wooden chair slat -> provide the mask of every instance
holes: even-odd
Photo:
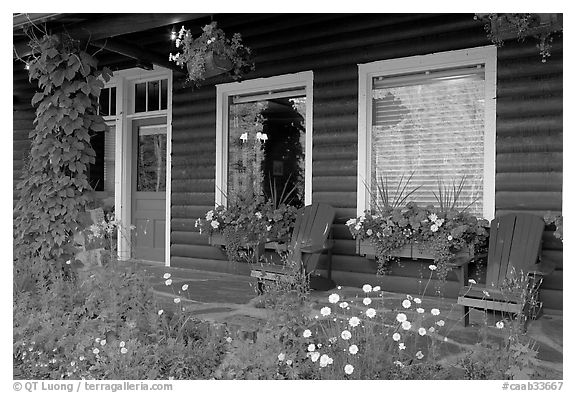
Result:
[[[523,213],[516,213],[497,217],[491,222],[486,279],[486,286],[462,287],[459,293],[458,303],[464,307],[464,325],[468,325],[468,311],[470,307],[514,312],[519,313],[525,310],[528,294],[522,294],[530,288],[517,289],[514,293],[500,289],[506,278],[511,278],[514,270],[518,279],[532,270],[539,259],[544,223],[540,217]]]
[[[330,231],[335,215],[335,211],[332,206],[325,204],[314,203],[303,208],[298,211],[288,250],[290,250],[289,259],[286,264],[300,266],[305,274],[310,274],[315,271],[322,251],[330,250],[328,239]],[[291,282],[290,276],[291,270],[281,265],[266,264],[253,268],[251,272],[251,276],[263,280],[279,280]],[[311,246],[325,246],[318,248],[318,252],[306,253],[301,252],[301,249]],[[329,263],[329,277],[330,275],[331,261]]]

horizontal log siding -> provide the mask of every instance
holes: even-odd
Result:
[[[13,67],[13,167],[13,204],[14,206],[19,197],[16,186],[22,177],[24,161],[27,158],[30,146],[29,134],[34,128],[35,111],[31,104],[32,97],[35,92],[34,87],[28,80],[28,73],[24,68],[21,62],[14,62]]]
[[[356,214],[357,124],[358,89],[357,64],[380,60],[488,45],[482,25],[472,19],[472,15],[393,14],[341,15],[270,15],[216,15],[214,19],[227,31],[239,31],[256,56],[256,69],[248,78],[265,77],[310,70],[314,71],[313,201],[331,203],[336,209],[334,264],[335,278],[342,284],[356,284],[374,279],[375,263],[355,255],[355,244],[343,222]],[[496,167],[496,207],[498,215],[510,211],[522,211],[543,214],[547,211],[561,211],[562,174],[562,41],[555,38],[552,56],[545,65],[541,63],[532,41],[521,44],[511,41],[498,50],[497,146]],[[172,231],[171,238],[172,265],[209,268],[206,259],[221,260],[226,257],[219,251],[207,245],[206,237],[195,232],[194,221],[212,207],[214,200],[215,142],[215,83],[229,82],[227,78],[215,78],[209,85],[195,90],[183,86],[183,80],[176,80],[173,104]],[[547,306],[561,308],[562,244],[547,231],[544,237],[544,258],[555,262],[559,268],[545,284]],[[150,34],[142,44],[160,48],[166,41],[157,34]],[[398,290],[418,290],[408,285]]]

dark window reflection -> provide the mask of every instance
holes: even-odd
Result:
[[[152,82],[148,82],[148,111],[154,111],[159,109],[159,81],[150,81]]]
[[[167,79],[163,79],[162,81],[161,79],[161,105],[160,109],[167,109],[168,93],[168,81]]]
[[[304,202],[305,138],[305,97],[293,97],[234,104],[229,105],[229,149],[228,172],[228,198],[233,200],[236,196],[245,195],[252,192],[257,195],[264,195],[268,198],[275,196],[279,203],[283,189],[285,195],[291,191],[289,202],[295,206],[302,206]]]
[[[139,83],[135,85],[135,112],[145,112],[146,110],[146,83]]]
[[[139,133],[138,140],[137,177],[137,191],[148,191],[157,192],[166,190],[166,178],[165,174],[166,166],[166,133],[155,133],[147,132],[145,133]]]

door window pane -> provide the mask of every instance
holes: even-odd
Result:
[[[159,192],[166,190],[166,132],[165,128],[156,127],[151,129],[139,129],[138,136],[137,179],[137,191]]]

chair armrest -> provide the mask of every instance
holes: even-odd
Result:
[[[328,250],[330,250],[333,246],[332,242],[326,244],[312,245],[301,247],[300,250],[303,253],[308,253],[306,254],[316,253]]]
[[[480,254],[472,256],[473,257],[466,256],[462,256],[453,258],[448,264],[449,266],[454,267],[461,267],[473,261],[484,258],[488,255],[484,253],[485,254]]]
[[[547,262],[541,262],[530,266],[527,270],[528,274],[544,276],[544,275],[548,275],[552,273],[555,269],[555,264]]]
[[[290,242],[291,239],[288,237],[284,237],[286,238],[273,238],[267,239],[265,243],[274,243],[272,242],[281,243],[286,243]]]

